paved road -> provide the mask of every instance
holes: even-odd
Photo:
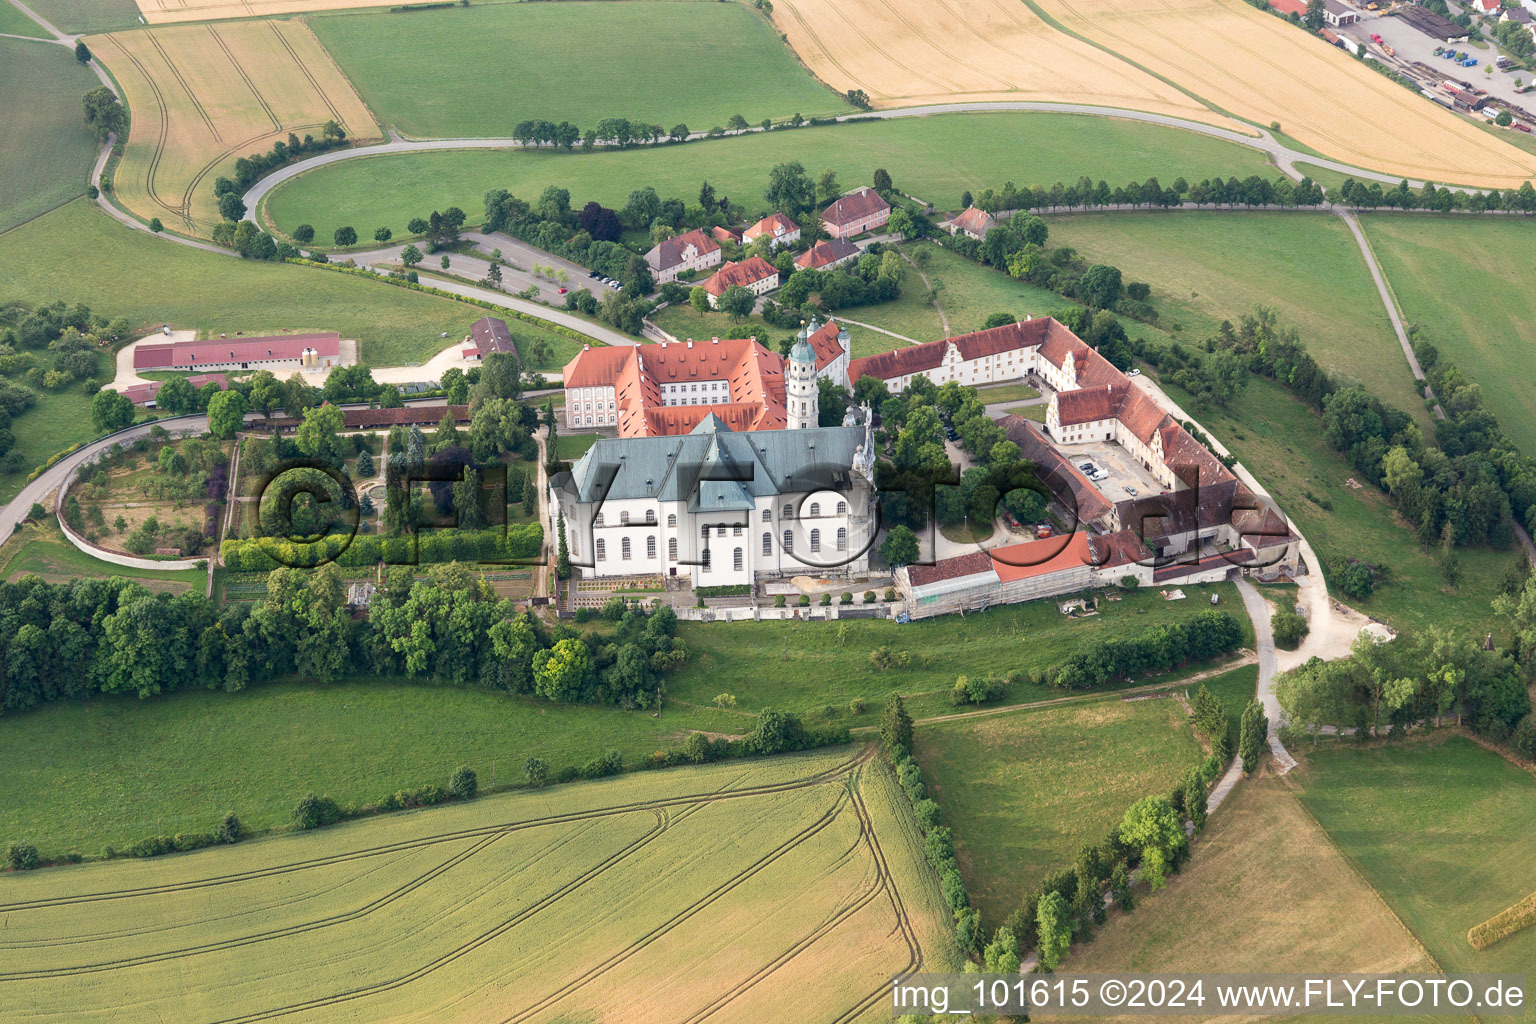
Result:
[[[137,425],[88,445],[50,467],[29,484],[8,504],[0,507],[0,543],[4,543],[27,516],[33,503],[45,503],[49,497],[55,494],[69,472],[99,451],[113,444],[147,436],[152,428],[207,430],[207,415],[191,415],[182,417],[166,418]]]
[[[1249,580],[1238,580],[1237,586],[1246,610],[1253,624],[1259,661],[1258,697],[1269,721],[1269,743],[1278,774],[1284,774],[1297,764],[1283,745],[1278,737],[1279,727],[1283,720],[1283,714],[1274,693],[1274,680],[1276,672],[1275,648],[1270,619],[1270,606]]]
[[[1285,145],[1264,129],[1252,129],[1254,135],[1166,115],[1099,105],[1021,101],[1003,101],[924,105],[846,115],[836,120],[895,119],[950,113],[1016,111],[1074,114],[1111,117],[1185,130],[1251,148],[1266,154],[1284,173],[1297,178],[1301,177],[1294,164],[1301,162],[1366,179],[1396,185],[1400,178],[1300,151]],[[383,143],[320,154],[279,169],[255,184],[244,196],[248,219],[256,219],[264,199],[275,187],[307,171],[349,159],[390,154],[477,149],[525,149],[515,138],[392,139]],[[762,128],[750,128],[731,135],[761,132]],[[1421,187],[1424,182],[1409,179],[1410,187]],[[694,133],[689,139],[703,139],[706,133]]]

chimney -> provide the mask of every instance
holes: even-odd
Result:
[[[693,344],[693,340],[688,338],[687,345],[688,349],[692,350]]]
[[[717,336],[712,338],[712,342],[714,345],[718,345],[719,341],[719,339]]]

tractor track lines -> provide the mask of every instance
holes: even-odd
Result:
[[[291,43],[276,26],[275,22],[267,20],[266,24],[293,61],[295,65],[310,83],[320,101],[324,104],[338,124],[345,126],[345,121],[328,93],[321,87],[306,63],[300,59]]]
[[[874,755],[872,746],[845,762],[804,778],[734,790],[722,790],[620,804],[520,821],[458,830],[272,866],[181,883],[171,883],[27,901],[0,905],[0,914],[182,892],[276,876],[316,867],[348,862],[463,839],[469,839],[622,814],[687,806],[693,803],[709,803],[804,789],[841,778]]]
[[[320,123],[311,123],[288,126],[278,126],[275,130],[242,141],[221,152],[201,168],[190,180],[183,194],[184,207],[189,217],[196,189],[214,169],[241,149],[258,144],[266,140],[281,138],[284,134],[321,127]]]
[[[188,213],[185,207],[173,207],[159,196],[154,184],[160,162],[164,155],[169,131],[169,116],[167,104],[158,84],[148,72],[141,60],[119,41],[116,35],[109,35],[108,38],[123,56],[135,67],[153,95],[159,116],[159,132],[146,171],[144,182],[146,191],[151,200],[170,212],[184,216]]]
[[[880,896],[889,882],[876,864],[876,875],[871,885],[852,902],[837,912],[748,978],[739,983],[685,1020],[681,1024],[697,1024],[708,1019],[771,976]],[[872,824],[865,815],[859,815],[859,834],[853,846],[866,845],[873,839]],[[858,799],[859,780],[856,775],[849,779],[848,791]],[[846,860],[847,853],[839,861]]]
[[[181,87],[191,104],[205,124],[215,141],[222,142],[223,138],[216,125],[193,90],[156,37],[153,32],[146,32],[144,36],[159,55],[169,73]]]
[[[907,966],[896,973],[898,977],[908,975],[921,969],[923,962],[922,950],[899,890],[892,878],[888,862],[875,830],[861,792],[856,785],[852,791],[852,800],[861,822],[861,832],[865,835],[881,881],[881,889],[888,896],[900,931],[910,954]],[[833,1024],[848,1024],[862,1016],[870,1009],[888,997],[889,987],[883,983],[834,1020]]]
[[[742,884],[802,844],[826,829],[839,817],[847,796],[846,787],[833,804],[820,818],[690,905],[625,948],[530,1006],[503,1020],[500,1024],[517,1024],[554,1005],[587,985],[727,895]]]
[[[306,922],[195,946],[109,961],[31,971],[0,973],[0,981],[28,980],[66,977],[134,967],[238,947],[285,937],[359,920],[391,904],[478,854],[506,834],[500,833],[487,837],[396,888],[353,910]],[[23,945],[12,949],[24,949],[39,947]]]
[[[610,868],[642,849],[668,830],[671,824],[686,817],[691,810],[687,810],[670,821],[667,815],[656,812],[657,822],[654,828],[506,920],[466,942],[401,976],[361,988],[284,1006],[211,1022],[209,1024],[249,1024],[308,1010],[317,1009],[391,991],[421,979],[505,933],[579,889]],[[691,809],[703,806],[701,801]]]
[[[241,65],[233,52],[212,24],[207,24],[207,30],[227,59],[230,65],[249,89],[253,99],[259,105],[270,121],[274,132],[282,130],[282,124],[250,76]]]

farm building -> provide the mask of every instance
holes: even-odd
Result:
[[[864,573],[875,524],[874,445],[869,416],[864,425],[739,433],[709,414],[684,436],[601,439],[568,471],[550,480],[550,515],[562,518],[571,559],[581,577],[651,575],[691,577],[696,586],[741,585],[765,577]]]
[[[516,357],[518,352],[505,320],[493,317],[483,317],[471,326],[470,334],[465,338],[462,354],[466,360],[481,361],[489,354],[509,354]]]
[[[1283,15],[1295,15],[1303,19],[1307,12],[1307,5],[1306,0],[1269,0],[1269,6]]]
[[[738,244],[742,242],[742,233],[732,228],[720,226],[716,226],[711,229],[711,236],[718,242],[728,242]]]
[[[789,426],[787,360],[753,339],[711,339],[706,342],[691,339],[644,346],[585,347],[564,369],[567,428],[617,427],[620,438],[687,434],[707,416],[714,416],[734,431],[777,430]],[[815,381],[825,377],[845,387],[851,339],[834,321],[822,326],[813,322],[798,335],[811,355],[808,419],[814,424],[817,418]]]
[[[796,223],[782,213],[775,212],[744,230],[741,237],[743,243],[749,245],[761,238],[768,238],[773,247],[787,246],[801,238],[801,229]]]
[[[682,272],[706,269],[719,265],[722,259],[721,244],[698,228],[662,241],[646,253],[645,259],[657,284],[675,281]]]
[[[891,207],[873,188],[865,187],[845,195],[827,207],[821,214],[822,224],[832,238],[849,238],[885,225],[889,219]]]
[[[964,234],[976,240],[983,240],[987,232],[996,226],[996,220],[991,214],[972,205],[949,220],[944,221],[942,225],[951,235]]]
[[[862,251],[858,246],[843,239],[832,239],[818,242],[794,259],[796,266],[807,269],[825,270],[858,258]]]
[[[330,333],[208,340],[151,345],[140,344],[133,352],[133,368],[136,372],[171,371],[192,371],[271,370],[275,373],[285,370],[309,370],[342,366],[339,333]]]
[[[1335,29],[1357,23],[1360,17],[1359,11],[1336,0],[1324,0],[1324,8],[1323,15],[1325,23]]]
[[[150,408],[155,407],[157,394],[165,382],[159,381],[152,381],[127,387],[123,392],[133,404]],[[222,390],[229,388],[226,374],[193,374],[186,379],[195,391],[211,383],[215,383]]]
[[[719,298],[732,286],[742,286],[758,297],[780,286],[778,270],[760,257],[754,256],[743,261],[727,263],[701,285],[708,294],[711,307],[717,307]]]

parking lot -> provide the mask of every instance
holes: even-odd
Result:
[[[1518,69],[1506,72],[1495,69],[1490,73],[1485,71],[1500,53],[1491,43],[1480,48],[1469,42],[1445,44],[1397,17],[1366,18],[1340,31],[1375,51],[1379,49],[1369,40],[1372,33],[1379,34],[1384,42],[1395,50],[1397,59],[1426,65],[1443,79],[1469,83],[1476,88],[1486,90],[1490,100],[1505,100],[1522,106],[1536,107],[1536,92],[1522,96],[1515,92],[1514,79],[1530,80],[1531,74]],[[1434,54],[1435,46],[1443,46],[1467,53],[1480,62],[1475,66],[1465,68]]]
[[[1146,469],[1117,443],[1099,441],[1062,446],[1059,450],[1077,467],[1090,463],[1108,475],[1093,481],[1094,485],[1107,500],[1114,503],[1160,493],[1161,487]]]

